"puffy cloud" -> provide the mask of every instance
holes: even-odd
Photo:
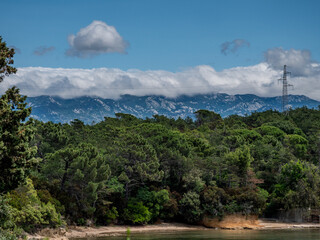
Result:
[[[69,35],[68,40],[70,47],[71,48],[66,51],[66,55],[80,57],[84,58],[105,53],[113,53],[111,52],[125,53],[128,44],[120,35],[115,28],[115,27],[107,25],[105,22],[99,21],[93,21],[91,24],[82,29],[75,35]]]
[[[45,55],[45,54],[54,50],[56,48],[53,46],[48,47],[44,46],[39,46],[41,47],[36,48],[33,53],[35,54],[33,55],[41,56]]]
[[[228,55],[231,51],[231,53],[235,53],[241,48],[246,46],[247,47],[251,46],[249,45],[251,44],[247,41],[243,39],[235,39],[231,42],[227,41],[221,44],[221,53],[225,54],[223,55]]]
[[[294,50],[296,49],[285,50],[281,48],[274,48],[266,51],[264,55],[266,62],[274,69],[282,69],[284,65],[287,65],[288,69],[292,72],[292,76],[300,76],[298,77],[307,76],[318,75],[319,77],[320,71],[319,64],[311,60],[311,55],[310,51],[306,50]]]

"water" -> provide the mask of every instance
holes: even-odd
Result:
[[[130,240],[162,240],[166,239],[181,240],[234,240],[311,240],[320,239],[320,229],[290,229],[288,230],[239,230],[241,231],[233,230],[210,230],[188,231],[166,232],[161,232],[135,233],[131,234]],[[76,238],[72,240],[126,240],[126,236],[124,235],[122,236],[113,237],[111,236],[106,237],[90,238]]]

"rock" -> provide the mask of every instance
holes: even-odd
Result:
[[[93,227],[94,225],[93,221],[89,219],[86,220],[86,225],[85,226],[89,227]]]

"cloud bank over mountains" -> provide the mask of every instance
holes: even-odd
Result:
[[[295,86],[291,94],[302,94],[320,101],[320,64],[311,59],[311,55],[308,51],[294,50],[284,50],[280,48],[276,48],[265,51],[265,60],[261,63],[251,66],[230,68],[219,72],[210,66],[204,65],[194,67],[177,72],[172,72],[160,70],[154,70],[144,71],[133,69],[125,71],[124,70],[107,68],[87,69],[75,69],[53,68],[33,67],[19,68],[17,74],[7,77],[0,86],[0,91],[3,92],[10,86],[15,85],[21,89],[21,93],[30,96],[37,96],[44,95],[59,96],[65,98],[70,98],[82,96],[98,96],[104,98],[118,99],[122,94],[129,94],[137,96],[154,95],[160,95],[168,97],[176,97],[183,94],[190,95],[212,93],[243,94],[254,94],[267,97],[281,95],[282,91],[281,83],[277,81],[282,75],[282,69],[284,64],[288,64],[288,71],[292,71],[292,76],[288,81]]]

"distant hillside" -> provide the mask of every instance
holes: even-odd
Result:
[[[104,119],[104,117],[114,117],[114,114],[119,112],[131,114],[140,118],[151,117],[156,114],[176,118],[180,117],[184,118],[188,117],[194,117],[193,113],[200,109],[206,109],[218,113],[223,117],[234,114],[241,115],[245,115],[255,111],[263,111],[272,109],[281,111],[281,97],[260,97],[251,94],[239,95],[232,95],[220,94],[210,94],[190,96],[182,96],[175,98],[168,98],[161,96],[146,96],[140,97],[128,95],[123,95],[120,100],[104,99],[97,97],[83,97],[71,99],[65,99],[58,97],[49,96],[29,97],[27,100],[28,104],[33,109],[31,117],[43,121],[61,122],[62,123],[69,122],[74,119],[78,119],[86,123],[98,122]],[[320,102],[301,95],[289,95],[289,103],[292,108],[306,106],[309,108],[317,108],[320,104]]]

